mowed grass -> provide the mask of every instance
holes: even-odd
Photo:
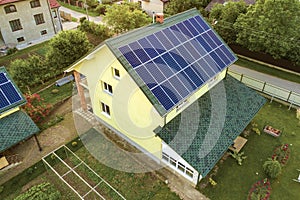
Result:
[[[290,144],[291,153],[287,165],[282,168],[282,174],[276,179],[271,179],[271,184],[272,188],[271,197],[272,200],[293,200],[300,199],[300,184],[291,180],[298,177],[299,173],[296,169],[300,169],[300,126],[299,121],[296,117],[296,113],[295,109],[288,110],[289,107],[276,102],[268,102],[260,111],[253,120],[261,131],[261,135],[252,132],[249,137],[245,147],[242,149],[247,157],[240,167],[235,160],[230,157],[222,164],[217,163],[220,167],[216,177],[212,178],[218,183],[214,188],[210,184],[204,189],[199,190],[211,199],[215,200],[246,199],[250,188],[256,181],[261,180],[267,177],[263,171],[262,165],[267,159],[271,157],[275,147],[285,143]],[[276,128],[283,130],[283,134],[278,138],[265,134],[262,130],[266,124],[270,125]],[[247,129],[251,129],[251,125],[249,125]]]

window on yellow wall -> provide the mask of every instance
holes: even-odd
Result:
[[[113,69],[113,74],[115,78],[120,79],[120,71],[118,69],[114,68]]]
[[[109,106],[105,104],[102,102],[101,101],[102,113],[103,113],[109,116],[110,116],[110,110]]]
[[[110,85],[105,82],[103,82],[103,87],[104,91],[110,94],[113,94],[113,90],[111,85]]]

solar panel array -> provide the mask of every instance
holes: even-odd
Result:
[[[12,106],[24,101],[23,97],[22,96],[18,91],[14,85],[11,81],[7,76],[5,72],[1,72],[0,75],[0,111],[3,111]]]
[[[161,104],[167,111],[171,109],[177,104],[225,68],[234,62],[236,58],[229,49],[225,46],[221,40],[202,18],[198,15],[154,33],[138,40],[130,43],[119,48],[119,50]]]

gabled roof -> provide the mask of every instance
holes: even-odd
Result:
[[[6,70],[5,67],[0,67],[0,114],[9,110],[20,106],[26,103],[26,101],[22,94],[22,93],[16,85]]]
[[[13,3],[23,1],[25,0],[0,0],[0,5],[4,5],[6,4]],[[48,0],[51,8],[56,8],[60,7],[60,4],[55,0]]]
[[[157,23],[128,32],[117,37],[106,40],[105,43],[107,45],[144,93],[156,109],[161,116],[165,115],[186,99],[219,73],[231,64],[237,59],[228,47],[211,28],[205,21],[197,9],[192,9],[172,16],[164,20],[163,24]]]
[[[265,104],[266,100],[252,89],[228,75],[227,77],[208,92],[187,108],[179,115],[166,124],[158,134],[161,138],[204,177],[208,174],[218,161],[233,143],[236,137],[243,131],[263,105]]]
[[[39,131],[39,129],[27,114],[21,111],[17,111],[5,117],[0,119],[0,152],[2,152],[14,145],[28,138]]]

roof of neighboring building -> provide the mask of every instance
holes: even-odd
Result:
[[[0,119],[0,152],[2,152],[14,145],[28,138],[34,134],[40,131],[38,127],[36,125],[27,114],[21,111],[17,111],[5,117]]]
[[[0,92],[0,101],[1,99],[0,106],[0,114],[1,114],[9,110],[20,106],[26,103],[26,101],[22,94],[22,93],[16,85],[6,70],[5,67],[0,67],[0,87],[1,85]]]
[[[52,8],[56,8],[60,7],[60,3],[59,5],[58,1],[54,0],[49,0],[50,6]]]
[[[212,0],[207,6],[205,9],[205,10],[210,11],[214,4],[219,3],[219,4],[223,4],[228,1],[229,1],[229,0]],[[244,0],[246,4],[251,5],[249,4],[254,4],[255,2],[255,0]],[[230,0],[230,1],[237,2],[241,0]]]
[[[243,131],[263,105],[265,104],[266,100],[250,88],[241,83],[229,75],[226,78],[190,106],[164,126],[162,130],[158,134],[164,141],[204,177],[209,173],[218,161],[233,143],[234,139]]]
[[[23,1],[25,0],[0,0],[0,5],[2,5],[16,2]],[[51,9],[52,8],[56,8],[61,6],[60,5],[56,0],[48,0],[50,4]]]
[[[190,56],[191,52],[181,54],[181,50],[179,51],[179,48],[188,50],[193,48],[184,47],[184,42],[189,44],[202,35],[202,34],[190,37],[186,36],[182,36],[186,39],[179,39],[178,33],[182,34],[184,33],[174,31],[178,41],[180,41],[179,44],[175,45],[171,43],[169,50],[167,49],[159,48],[160,42],[156,43],[149,40],[149,36],[160,39],[158,35],[153,36],[152,34],[156,34],[165,29],[191,19],[200,18],[203,20],[198,10],[192,9],[165,19],[163,23],[154,23],[148,26],[133,30],[117,37],[106,40],[105,43],[110,49],[121,63],[133,79],[141,89],[156,109],[161,116],[165,115],[191,95],[211,78],[215,76],[219,71],[213,69],[214,73],[209,74],[203,71],[201,76],[208,76],[208,79],[203,79],[201,84],[197,85],[197,87],[192,89],[187,89],[187,85],[183,85],[184,89],[180,91],[180,86],[176,87],[169,78],[170,77],[176,79],[180,84],[190,79],[182,76],[181,71],[186,75],[184,71],[188,68],[194,67],[199,62],[207,55],[211,53],[204,53],[201,56],[202,51],[197,49],[193,52],[198,52],[200,56]],[[132,43],[140,40],[141,39],[148,40],[150,45],[149,47],[142,46],[143,53],[147,49],[155,51],[159,55],[153,57],[143,63],[143,62],[136,68],[121,51],[123,47],[128,49],[127,45],[131,45]],[[154,60],[163,57],[163,55],[170,55],[175,62],[170,61],[163,58],[166,61],[159,63]],[[163,75],[158,73],[150,72],[150,66],[152,62],[157,66],[158,71],[162,71]],[[203,61],[208,63],[208,67],[203,65],[204,69],[212,67],[215,65],[214,61],[211,62]],[[144,75],[144,77],[141,76],[142,69],[151,74],[148,76]],[[148,77],[157,82],[147,82],[144,80]],[[164,80],[161,77],[167,77],[167,81],[158,82],[157,79]],[[128,55],[137,50],[132,48],[128,51]],[[168,77],[163,70],[171,70]],[[185,62],[190,63],[186,68],[181,64]],[[178,63],[180,69],[176,69],[175,64]],[[171,85],[170,87],[164,87],[164,83]],[[163,102],[163,100],[173,102],[169,104]],[[165,88],[169,89],[170,88],[175,90],[175,95],[172,90],[166,90]],[[144,56],[142,56],[135,60],[142,60]],[[136,70],[139,66],[140,74]],[[178,52],[178,54],[173,53],[173,50]],[[220,43],[224,45],[224,44],[220,39]],[[156,85],[151,88],[151,84]],[[184,94],[180,93],[182,91],[186,92]],[[177,59],[174,57],[176,56],[180,57]],[[229,62],[227,65],[231,64],[233,62]],[[163,95],[159,98],[156,98],[160,95]],[[203,25],[207,22],[203,21]],[[165,39],[170,41],[170,38]],[[199,30],[200,33],[203,30]],[[138,52],[141,49],[137,49]],[[204,41],[201,45],[203,46]],[[167,96],[165,99],[164,95]]]

